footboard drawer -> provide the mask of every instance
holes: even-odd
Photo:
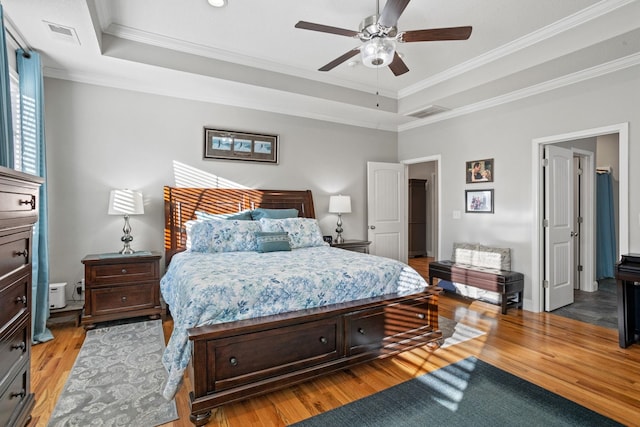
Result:
[[[358,312],[348,315],[346,320],[347,352],[348,356],[374,351],[381,351],[385,348],[394,349],[405,342],[409,342],[415,345],[414,339],[422,339],[425,343],[430,340],[424,337],[425,332],[438,329],[437,316],[437,309],[429,299],[424,299],[419,301],[409,301],[392,305]]]
[[[336,317],[280,328],[213,340],[207,343],[208,369],[215,368],[215,374],[209,377],[210,381],[208,387],[210,391],[218,391],[297,370],[303,366],[309,366],[342,357],[342,331],[340,318]]]

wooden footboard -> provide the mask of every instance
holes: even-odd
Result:
[[[359,363],[389,356],[426,344],[433,348],[440,347],[442,334],[438,327],[438,309],[437,300],[440,288],[430,287],[419,293],[405,296],[391,295],[335,305],[230,323],[198,327],[189,330],[189,339],[194,343],[189,373],[193,387],[190,394],[191,412],[190,419],[197,426],[206,425],[213,408],[285,387],[334,371],[344,369]]]

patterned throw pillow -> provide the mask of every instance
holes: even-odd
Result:
[[[288,233],[290,240],[292,249],[316,246],[325,246],[329,245],[323,239],[322,233],[316,219],[310,218],[297,218],[275,219],[262,218],[259,222],[263,231],[276,232],[284,232]]]
[[[186,223],[187,229],[187,249],[197,252],[224,252],[253,251],[257,251],[257,239],[255,233],[261,231],[260,224],[256,221],[211,219],[202,221],[189,221]]]
[[[257,244],[257,251],[261,253],[281,251],[291,251],[290,240],[287,232],[256,232]]]

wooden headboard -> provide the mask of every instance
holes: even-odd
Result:
[[[189,220],[196,219],[195,211],[201,211],[213,214],[221,214],[239,212],[258,208],[277,209],[294,208],[298,210],[300,217],[315,218],[315,214],[311,190],[297,191],[277,190],[237,189],[205,188],[180,188],[164,186],[165,244],[165,262],[167,266],[173,255],[186,249],[186,231],[183,223]]]

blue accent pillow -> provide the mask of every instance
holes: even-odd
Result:
[[[262,231],[277,232],[284,232],[288,234],[290,239],[292,249],[317,246],[329,246],[324,240],[323,236],[316,219],[308,218],[294,218],[274,219],[264,218],[259,221]]]
[[[256,232],[257,246],[257,251],[261,253],[280,251],[291,251],[290,240],[287,232]]]
[[[258,208],[251,211],[251,218],[254,220],[259,220],[262,218],[278,219],[293,218],[298,218],[298,210],[293,208],[289,209],[272,209]]]

